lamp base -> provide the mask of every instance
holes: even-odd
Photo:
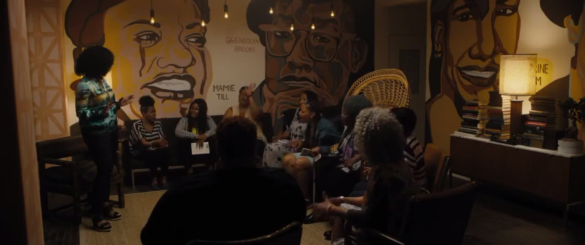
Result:
[[[511,105],[510,126],[510,136],[513,137],[519,135],[521,130],[521,123],[522,109],[522,105],[523,101],[521,100],[511,100]]]

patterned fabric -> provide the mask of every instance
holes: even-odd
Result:
[[[408,164],[411,169],[414,183],[420,187],[425,187],[427,181],[426,176],[426,172],[424,158],[424,151],[421,144],[416,137],[412,136],[407,138],[407,145],[404,151],[405,160]]]
[[[187,128],[189,124],[188,123],[188,117],[184,117],[179,120],[179,121],[176,127],[175,132],[175,133],[178,138],[187,139],[193,139],[197,138],[198,134],[197,135],[197,130],[193,131],[193,129],[190,130]],[[212,118],[208,116],[207,119],[207,123],[209,130],[208,130],[204,133],[208,138],[213,136],[216,134],[216,130],[217,126],[213,119]]]
[[[355,135],[352,129],[350,132],[346,126],[342,135],[342,139],[341,144],[340,144],[338,149],[341,154],[341,162],[344,162],[352,158],[359,153],[355,140]],[[347,168],[346,171],[350,170],[354,171],[358,170],[361,166],[361,161],[358,161],[352,165],[351,169]],[[340,167],[345,167],[343,163],[337,166]]]
[[[288,143],[280,142],[271,143],[266,146],[264,150],[263,158],[263,162],[265,166],[276,168],[282,168],[283,166],[282,160],[285,154],[295,152],[295,149],[287,144]],[[305,135],[307,124],[300,121],[298,117],[299,113],[299,109],[297,109],[294,117],[291,123],[287,128],[287,130],[290,134],[290,140],[298,139],[303,140]]]
[[[79,120],[80,128],[84,134],[100,134],[110,132],[117,130],[117,120],[116,111],[120,108],[116,102],[114,93],[105,80],[102,80],[101,84],[94,79],[83,77],[76,87],[76,113]],[[113,104],[104,116],[104,111],[111,102]]]
[[[141,141],[144,139],[148,142],[155,141],[165,137],[163,131],[162,123],[159,121],[155,121],[152,131],[148,132],[144,126],[143,121],[139,120],[134,123],[131,130],[129,144],[130,150],[132,155],[136,156],[140,155],[141,150],[145,150],[152,151],[158,149],[151,146],[146,147],[142,145]]]
[[[307,123],[304,123],[299,120],[299,114],[300,110],[298,108],[295,113],[295,115],[291,123],[287,128],[287,130],[290,134],[290,139],[292,140],[299,139],[303,140],[305,136],[305,132],[307,128]]]

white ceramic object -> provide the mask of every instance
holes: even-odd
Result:
[[[561,139],[561,140],[558,141],[559,148],[558,146],[558,151],[562,153],[571,154],[583,154],[584,150],[583,151],[584,144],[583,146],[584,142],[582,141],[565,141]]]

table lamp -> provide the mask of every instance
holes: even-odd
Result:
[[[510,136],[515,136],[520,133],[522,110],[522,100],[518,100],[518,96],[527,96],[534,95],[536,91],[536,80],[537,58],[537,54],[524,54],[520,55],[501,55],[500,60],[499,89],[499,93],[502,95],[516,96],[511,101],[510,128]]]

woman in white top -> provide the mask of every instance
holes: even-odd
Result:
[[[283,168],[282,158],[288,153],[297,152],[296,148],[292,147],[291,142],[298,139],[302,141],[304,138],[308,123],[304,122],[301,122],[299,118],[300,110],[300,105],[310,102],[314,102],[318,104],[318,97],[313,91],[304,91],[299,98],[299,106],[296,110],[293,118],[282,133],[275,137],[272,143],[268,144],[264,150],[263,161],[264,166],[276,168]],[[285,117],[283,114],[283,120]]]
[[[193,173],[192,164],[204,162],[211,166],[217,161],[214,137],[216,133],[216,125],[212,118],[207,115],[208,108],[204,99],[195,99],[190,105],[188,113],[186,116],[180,119],[175,130],[175,135],[180,139],[179,146],[179,150],[184,162],[187,173],[189,174]],[[196,143],[201,146],[206,142],[209,144],[210,150],[210,154],[206,155],[191,155],[191,143]]]

